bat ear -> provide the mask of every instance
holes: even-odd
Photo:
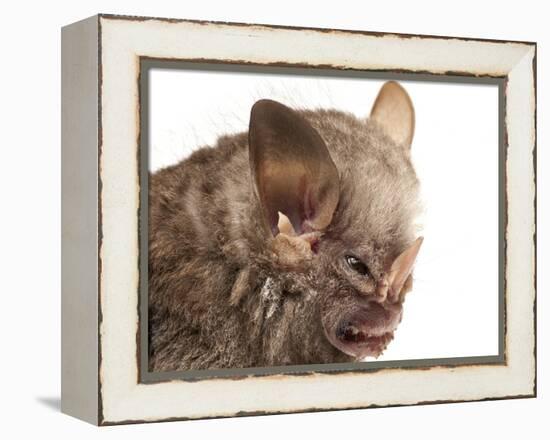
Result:
[[[423,237],[420,237],[416,240],[395,259],[392,264],[387,279],[388,287],[388,298],[391,302],[395,302],[400,299],[402,300],[404,295],[412,286],[412,279],[411,275],[415,261],[423,241]]]
[[[376,99],[370,114],[370,120],[374,120],[383,129],[386,134],[398,144],[410,148],[414,133],[415,117],[413,104],[409,96],[403,87],[394,81],[389,81],[383,85]]]
[[[249,153],[251,172],[266,225],[275,237],[279,232],[279,212],[285,215],[297,235],[324,230],[330,223],[339,198],[339,175],[322,138],[303,116],[291,109],[277,102],[270,100],[260,100],[253,105],[251,112],[249,134]]]

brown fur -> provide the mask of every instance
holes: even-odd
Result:
[[[221,137],[215,146],[202,148],[180,163],[158,171],[150,177],[149,200],[149,317],[150,341],[149,363],[151,371],[166,371],[340,362],[357,360],[335,347],[327,337],[322,322],[335,322],[360,302],[374,298],[378,283],[386,274],[388,266],[415,238],[413,220],[417,212],[418,183],[407,146],[396,144],[377,123],[335,110],[297,111],[311,125],[324,141],[337,168],[340,187],[338,204],[329,226],[322,232],[315,251],[295,264],[284,262],[276,246],[293,246],[292,238],[266,236],[261,207],[252,183],[247,133]],[[344,256],[351,253],[362,257],[373,276],[369,279],[361,279],[346,266]],[[401,312],[401,302],[382,307]],[[410,289],[410,276],[405,286]]]

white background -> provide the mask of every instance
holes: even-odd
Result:
[[[548,323],[547,319],[549,283],[548,262],[549,187],[548,118],[550,65],[546,54],[550,44],[544,2],[526,1],[510,3],[469,1],[451,2],[354,2],[342,0],[322,4],[280,0],[276,3],[233,1],[180,2],[135,0],[116,1],[98,0],[87,4],[66,1],[44,2],[23,1],[4,3],[0,20],[2,67],[0,71],[1,99],[0,112],[3,166],[0,174],[1,210],[1,288],[3,312],[1,316],[2,354],[0,365],[2,415],[1,438],[123,438],[253,438],[272,439],[306,437],[332,439],[350,437],[449,439],[480,438],[547,438],[550,427],[548,420],[549,396]],[[535,399],[380,409],[114,427],[97,429],[59,413],[60,353],[60,27],[98,12],[339,28],[538,41],[538,70],[538,189],[538,275],[538,383],[539,397]]]
[[[412,150],[413,159],[421,184],[424,211],[418,222],[425,240],[416,264],[413,292],[408,295],[403,319],[391,344],[376,361],[498,355],[498,86],[488,85],[401,81],[411,97],[415,108],[416,124]],[[256,100],[263,98],[274,99],[294,108],[334,108],[351,112],[359,118],[366,118],[384,80],[248,73],[237,73],[155,68],[150,71],[149,85],[150,151],[149,166],[152,171],[177,162],[204,145],[214,145],[218,135],[247,131],[250,108]]]

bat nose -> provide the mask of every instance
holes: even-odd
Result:
[[[385,275],[378,282],[374,293],[372,299],[372,301],[379,303],[384,303],[387,299],[389,288],[389,283]]]

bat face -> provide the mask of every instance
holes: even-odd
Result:
[[[316,240],[313,252],[308,243],[303,246],[297,258],[294,247],[276,247],[278,253],[290,253],[297,268],[293,270],[288,266],[281,268],[276,281],[279,289],[262,289],[262,293],[270,296],[277,305],[274,312],[265,323],[267,345],[270,356],[269,363],[273,365],[342,362],[356,361],[367,357],[378,357],[392,340],[396,329],[401,320],[405,295],[412,288],[412,267],[423,239],[418,239],[394,257],[396,250],[390,246],[380,247],[367,241],[354,246],[337,235],[335,230],[330,229]],[[282,233],[274,238],[273,244],[302,239]],[[284,260],[287,265],[290,257],[284,256],[276,261]]]
[[[341,242],[327,238],[325,260],[333,260],[322,264],[325,276],[319,275],[319,279],[324,279],[323,285],[331,287],[330,291],[319,284],[320,316],[325,336],[332,346],[355,359],[361,359],[367,357],[378,357],[392,340],[395,331],[402,318],[404,296],[412,286],[412,264],[420,247],[421,239],[416,241],[393,261],[383,252],[378,254],[374,251],[368,254],[361,252],[355,252]],[[404,281],[395,279],[400,276],[405,277]]]
[[[257,102],[252,109],[249,134],[251,172],[264,228],[265,244],[269,251],[272,275],[262,287],[261,294],[275,305],[267,315],[264,342],[270,364],[341,362],[379,356],[391,341],[402,317],[404,296],[412,287],[412,270],[423,240],[415,239],[413,223],[417,211],[418,182],[410,160],[410,147],[414,126],[414,112],[408,95],[397,83],[389,82],[381,89],[367,122],[342,113],[296,112],[276,102],[264,100]]]

